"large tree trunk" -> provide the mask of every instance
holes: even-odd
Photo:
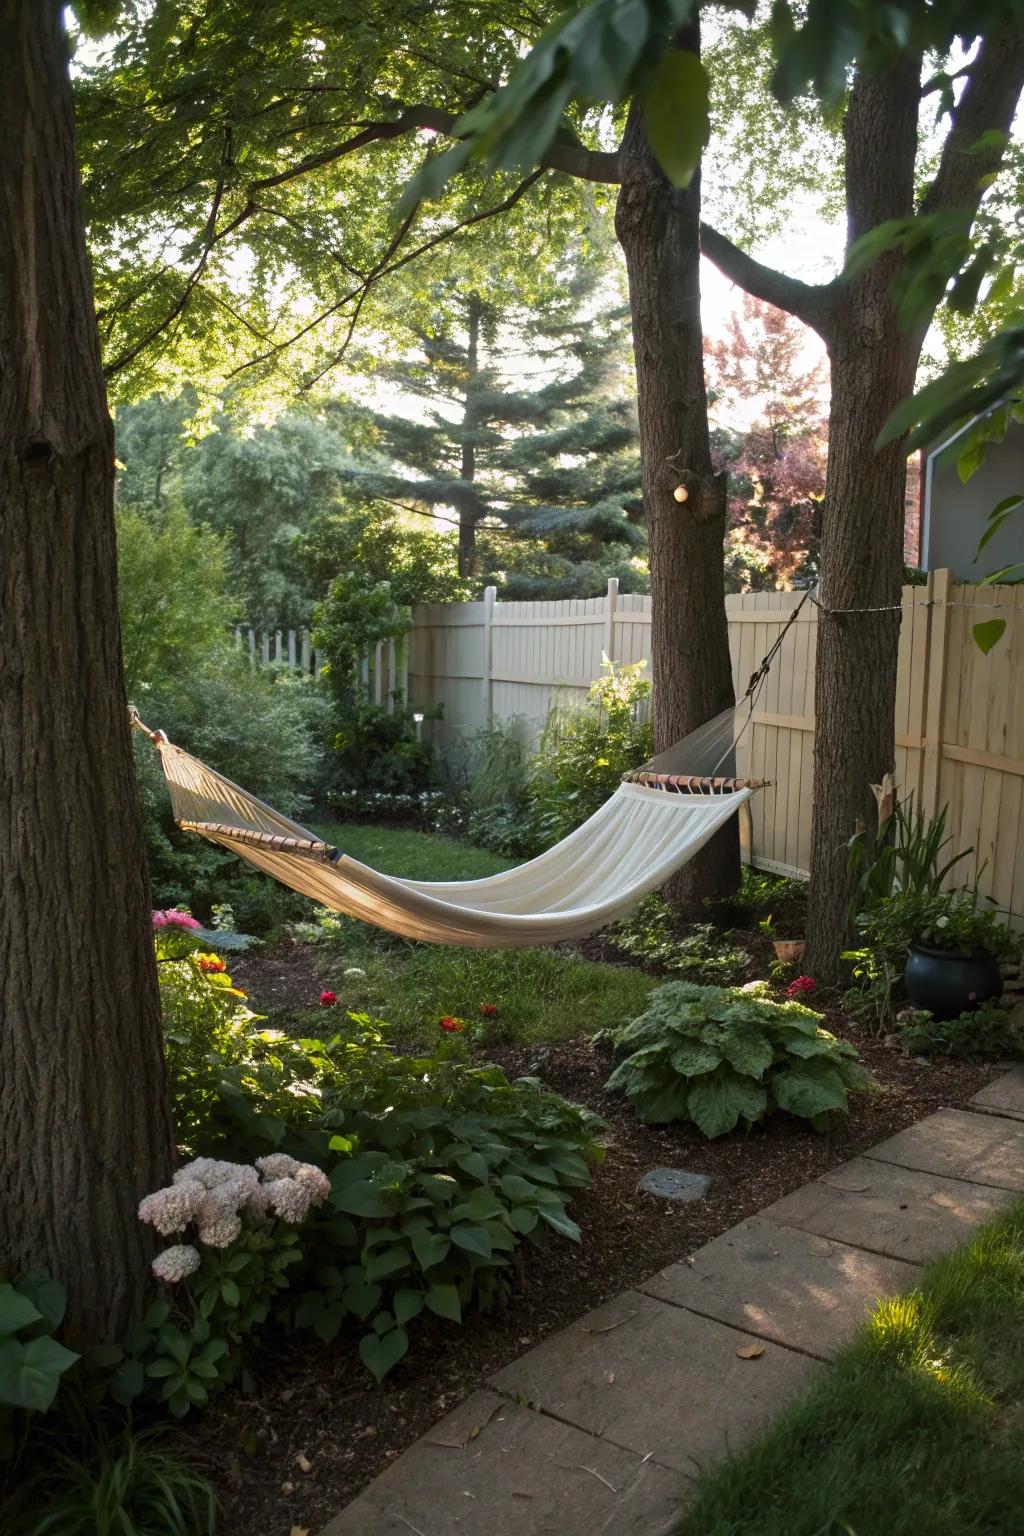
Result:
[[[615,227],[627,265],[638,393],[639,438],[650,547],[652,606],[652,662],[656,751],[662,751],[735,701],[724,598],[725,481],[713,470],[707,414],[699,283],[700,175],[684,190],[673,189],[659,168],[647,143],[642,108],[633,102],[620,154],[621,181]],[[670,885],[669,895],[684,911],[697,911],[705,899],[720,899],[736,891],[739,880],[739,844],[736,820],[732,819]],[[700,48],[696,27],[686,29],[677,41],[694,52]],[[680,504],[673,494],[682,484],[688,497]]]
[[[896,257],[877,262],[861,280],[844,292],[825,329],[831,364],[829,451],[821,549],[815,700],[815,764],[807,966],[820,980],[835,980],[849,925],[850,886],[846,844],[860,821],[873,832],[877,807],[871,787],[894,767],[896,677],[903,565],[903,513],[907,455],[902,440],[876,452],[875,442],[892,410],[911,393],[923,334],[899,329],[892,291]],[[845,126],[849,243],[884,220],[909,216],[913,210],[920,65],[906,58],[884,76],[860,73],[852,93]],[[834,609],[865,609],[869,611],[831,614]]]
[[[113,490],[113,435],[106,403],[85,246],[74,147],[73,112],[60,0],[0,0],[0,410],[0,612],[5,620],[0,673],[0,1269],[9,1274],[29,1265],[45,1265],[68,1290],[70,1337],[88,1342],[117,1333],[143,1298],[149,1245],[135,1212],[139,1197],[165,1180],[173,1153],[140,821],[132,764],[117,620]]]

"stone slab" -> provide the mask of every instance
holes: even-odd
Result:
[[[899,1167],[863,1156],[849,1162],[761,1211],[761,1217],[914,1264],[924,1264],[970,1240],[977,1226],[997,1216],[1014,1198],[1010,1192]]]
[[[651,1170],[640,1179],[638,1187],[641,1191],[670,1201],[689,1202],[703,1198],[709,1191],[714,1181],[711,1176],[680,1169],[662,1167]]]
[[[490,1383],[499,1390],[579,1428],[691,1476],[709,1462],[734,1451],[753,1438],[786,1403],[804,1389],[823,1365],[772,1343],[763,1344],[760,1359],[741,1359],[735,1351],[757,1344],[750,1335],[637,1292],[626,1292],[551,1338],[499,1372]]]
[[[969,1102],[969,1108],[1018,1120],[1024,1120],[1024,1067],[1018,1066],[1001,1075],[972,1098]]]
[[[942,1110],[873,1148],[865,1155],[869,1158],[960,1180],[1024,1192],[1024,1125],[1014,1120],[950,1109]]]
[[[915,1286],[919,1272],[913,1264],[867,1252],[846,1243],[754,1216],[696,1251],[689,1262],[679,1262],[665,1269],[640,1288],[644,1293],[820,1358],[831,1359],[880,1298]]]
[[[436,1425],[320,1532],[322,1536],[443,1536],[667,1536],[678,1529],[686,1489],[674,1472],[483,1389]]]

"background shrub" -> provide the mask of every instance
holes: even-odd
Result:
[[[606,1086],[623,1090],[640,1118],[651,1124],[691,1119],[710,1139],[730,1131],[741,1123],[747,1128],[777,1109],[809,1120],[816,1129],[825,1129],[831,1111],[846,1109],[848,1091],[868,1087],[872,1080],[859,1064],[856,1049],[822,1028],[820,1015],[795,1002],[772,1001],[764,983],[738,989],[673,982],[655,990],[644,1014],[610,1035],[616,1051],[626,1056],[610,1077]]]

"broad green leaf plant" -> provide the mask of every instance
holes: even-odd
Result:
[[[873,1081],[860,1063],[855,1048],[822,1028],[821,1015],[794,1001],[779,1002],[772,999],[764,982],[740,988],[707,987],[674,981],[656,990],[645,1013],[607,1036],[622,1060],[608,1080],[607,1088],[623,1091],[639,1117],[651,1125],[691,1120],[709,1139],[724,1135],[740,1126],[748,1129],[767,1115],[781,1110],[809,1121],[817,1130],[826,1130],[831,1113],[846,1111],[849,1092],[869,1089]]]

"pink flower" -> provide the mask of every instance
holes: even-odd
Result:
[[[175,909],[157,910],[152,912],[152,926],[156,929],[173,926],[194,930],[201,929],[201,924],[189,914]]]
[[[973,1002],[977,1000],[977,993],[973,991],[968,994],[968,999]]]
[[[453,1016],[444,1016],[439,1021],[439,1026],[442,1031],[450,1033],[462,1032],[465,1027],[464,1021],[460,1018]]]
[[[809,976],[801,976],[794,979],[786,989],[785,995],[790,998],[796,998],[812,994],[816,989],[816,982]]]
[[[336,995],[333,991],[325,990],[320,995],[320,1006],[327,1007],[337,1004],[337,999]]]

